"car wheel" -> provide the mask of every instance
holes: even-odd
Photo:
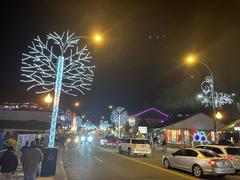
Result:
[[[168,168],[166,169],[170,168],[170,164],[169,160],[165,158],[163,162],[163,164],[164,168]]]
[[[144,157],[147,157],[147,154],[144,154]]]
[[[122,154],[123,153],[121,147],[119,147],[119,154]]]
[[[227,175],[219,175],[216,177],[223,178]]]
[[[132,154],[130,147],[128,150],[128,156],[131,156]]]
[[[203,172],[200,166],[198,165],[194,165],[192,169],[193,173],[194,176],[199,178],[203,176]]]

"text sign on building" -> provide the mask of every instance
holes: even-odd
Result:
[[[138,129],[140,133],[145,134],[147,133],[147,127],[145,126],[139,126]]]

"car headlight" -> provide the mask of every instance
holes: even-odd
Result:
[[[89,136],[88,139],[89,142],[92,142],[93,138],[92,136]]]
[[[81,141],[85,141],[85,136],[82,136],[81,139]]]

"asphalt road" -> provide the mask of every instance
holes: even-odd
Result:
[[[161,157],[161,153],[153,153],[152,157],[148,158],[140,157],[129,157],[125,155],[119,155],[114,149],[106,148],[102,148],[96,145],[82,144],[75,148],[62,153],[64,166],[67,176],[69,180],[135,180],[139,180],[143,179],[145,180],[164,179],[170,180],[195,179],[190,173],[186,173],[181,171],[173,170],[168,170],[161,167],[160,163]],[[240,179],[240,176],[228,176],[222,179]],[[218,178],[206,177],[205,179],[220,179]]]

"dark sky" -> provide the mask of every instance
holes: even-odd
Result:
[[[77,110],[83,114],[87,114],[96,120],[102,115],[110,116],[106,106],[110,104],[124,106],[132,114],[153,106],[165,111],[171,111],[171,107],[178,108],[179,104],[175,100],[186,102],[190,107],[195,96],[200,90],[200,83],[208,73],[206,69],[197,64],[193,67],[188,67],[182,64],[183,57],[190,52],[197,53],[201,59],[212,68],[215,78],[216,89],[220,91],[233,92],[240,94],[239,71],[240,63],[240,2],[231,0],[223,1],[216,0],[162,1],[158,0],[136,1],[131,0],[89,1],[53,1],[41,0],[37,1],[20,1],[2,6],[1,13],[2,24],[0,73],[0,102],[15,102],[32,101],[41,103],[42,96],[34,95],[34,91],[26,92],[27,85],[20,83],[20,72],[22,53],[27,52],[27,47],[38,34],[43,40],[47,33],[55,31],[60,33],[68,29],[78,35],[85,35],[90,36],[95,32],[100,32],[104,34],[104,41],[100,46],[88,41],[83,41],[90,47],[93,58],[93,62],[96,66],[94,83],[91,90],[87,95],[78,97],[62,96],[61,103],[65,108],[73,108],[74,100],[79,100],[82,106]]]

